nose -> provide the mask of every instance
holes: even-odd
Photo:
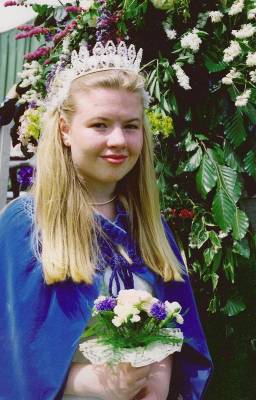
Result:
[[[126,145],[126,138],[125,133],[122,128],[121,126],[115,126],[111,131],[108,136],[108,140],[107,143],[109,147],[125,147]]]

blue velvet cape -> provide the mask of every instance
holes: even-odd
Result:
[[[33,201],[29,195],[12,201],[0,216],[0,400],[46,400],[61,399],[70,365],[80,337],[90,318],[94,300],[98,296],[102,280],[102,273],[96,272],[93,285],[75,284],[71,280],[47,286],[43,280],[41,264],[36,258],[31,247],[33,227]],[[195,400],[202,399],[212,370],[212,363],[198,315],[188,276],[184,276],[184,282],[165,282],[148,268],[139,256],[128,232],[127,215],[120,206],[114,223],[97,214],[103,229],[116,244],[122,244],[134,262],[130,267],[133,272],[151,284],[155,295],[161,300],[178,301],[184,310],[189,309],[182,328],[185,338],[189,338],[189,342],[183,345],[182,351],[174,355],[174,366],[169,399]],[[113,269],[122,261],[111,254],[112,249],[102,242],[101,246],[106,259]],[[178,258],[182,262],[181,256],[168,225],[163,221],[167,237],[173,250]]]

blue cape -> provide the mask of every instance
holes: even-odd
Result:
[[[80,337],[90,319],[93,302],[99,294],[101,282],[101,274],[96,272],[93,285],[75,284],[71,280],[51,285],[45,285],[43,278],[41,265],[32,251],[33,213],[33,202],[31,196],[25,196],[12,201],[0,216],[0,400],[46,400],[61,399],[70,365]],[[124,245],[134,262],[131,270],[153,286],[154,295],[161,300],[178,301],[184,310],[189,309],[182,327],[185,338],[189,339],[180,353],[175,353],[173,374],[170,389],[170,399],[197,400],[202,398],[212,371],[212,364],[191,288],[188,276],[184,276],[184,282],[165,282],[148,268],[138,256],[126,225],[127,215],[120,209],[114,223],[98,215],[104,231],[118,244]],[[182,262],[180,253],[167,223],[163,221],[169,243],[178,258]],[[108,253],[109,249],[105,249],[110,260],[112,255]]]

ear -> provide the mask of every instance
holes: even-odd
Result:
[[[64,117],[64,116],[61,115],[59,121],[59,127],[62,141],[65,146],[69,147],[71,146],[70,141],[70,128],[68,123]]]

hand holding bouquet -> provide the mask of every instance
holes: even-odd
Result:
[[[153,297],[150,293],[140,290],[131,289],[119,291],[118,298],[101,296],[95,300],[93,310],[94,320],[91,326],[84,332],[83,337],[86,338],[94,336],[94,339],[87,340],[79,346],[81,353],[94,364],[128,362],[137,367],[147,365],[154,362],[162,360],[175,351],[180,351],[183,341],[183,335],[181,330],[175,326],[183,323],[183,318],[180,313],[181,309],[180,303],[166,301],[163,303]]]

